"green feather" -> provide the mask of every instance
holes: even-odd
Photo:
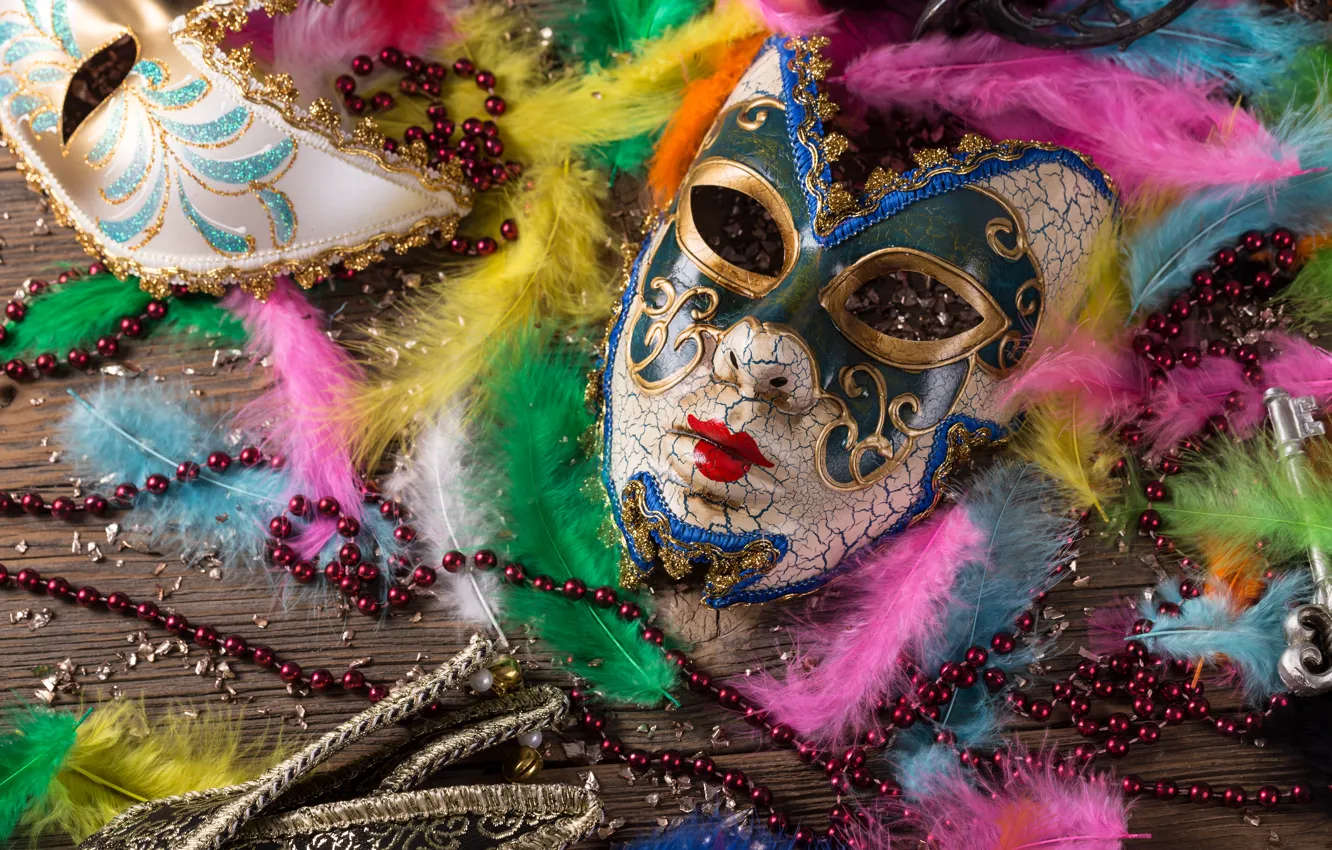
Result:
[[[602,534],[610,513],[599,481],[596,453],[585,451],[584,441],[596,425],[584,398],[591,361],[580,351],[531,328],[516,335],[496,357],[490,374],[478,392],[477,442],[486,449],[475,454],[496,464],[485,487],[497,501],[511,539],[506,546],[513,561],[524,564],[530,578],[545,573],[559,584],[576,577],[592,588],[617,585],[622,552],[613,535]],[[655,704],[667,699],[677,671],[660,649],[640,638],[641,624],[621,621],[615,612],[532,589],[529,585],[507,588],[504,608],[507,620],[530,624],[560,655],[571,658],[570,667],[613,704]]]
[[[1276,563],[1302,558],[1313,545],[1332,552],[1332,484],[1309,473],[1302,495],[1297,494],[1269,438],[1263,437],[1240,444],[1219,439],[1208,445],[1208,455],[1190,457],[1183,473],[1168,480],[1169,500],[1155,504],[1172,536],[1188,542],[1205,538],[1225,544],[1244,545],[1263,544],[1265,557]]]
[[[707,10],[711,4],[700,0],[574,0],[570,4],[557,3],[547,7],[536,4],[535,12],[542,24],[552,29],[556,48],[568,64],[595,69],[609,64],[619,57],[632,53],[639,44],[659,38]],[[591,163],[607,170],[613,178],[617,173],[637,171],[650,157],[660,134],[658,130],[593,148],[588,152]]]
[[[107,272],[51,286],[29,300],[27,313],[22,322],[7,322],[4,341],[0,345],[0,357],[26,357],[50,351],[61,358],[72,348],[92,349],[99,337],[116,332],[119,319],[127,315],[141,315],[153,297],[140,289],[136,278],[122,281]],[[192,295],[168,300],[168,314],[163,321],[146,323],[152,332],[183,333],[233,345],[241,344],[246,337],[242,324],[211,297]]]
[[[1272,119],[1271,123],[1283,115],[1309,111],[1326,101],[1330,84],[1332,84],[1332,49],[1324,43],[1303,48],[1291,62],[1286,74],[1276,80],[1272,91],[1260,98],[1259,105]]]
[[[35,706],[24,706],[10,709],[6,718],[12,731],[0,738],[0,841],[7,840],[28,810],[45,799],[55,777],[62,767],[75,742],[81,719],[76,715]]]
[[[1292,316],[1299,327],[1309,329],[1326,327],[1332,320],[1332,249],[1324,249],[1315,253],[1299,272],[1294,281],[1278,295],[1276,300],[1289,306],[1288,314]]]

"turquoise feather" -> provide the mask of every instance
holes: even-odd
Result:
[[[39,706],[22,706],[9,709],[6,719],[13,730],[0,737],[0,841],[8,840],[27,811],[47,794],[53,780],[76,742],[77,730],[82,721],[79,716],[66,712],[56,712]]]

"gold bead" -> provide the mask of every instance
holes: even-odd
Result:
[[[523,673],[521,667],[512,656],[504,656],[489,668],[493,678],[492,691],[496,696],[505,696],[523,687]]]
[[[522,782],[532,779],[544,766],[543,758],[537,750],[523,745],[518,745],[506,754],[503,765],[503,774],[505,779],[510,782]]]

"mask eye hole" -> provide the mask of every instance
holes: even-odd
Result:
[[[703,240],[716,255],[740,269],[765,277],[778,277],[784,263],[784,248],[779,227],[771,214],[757,199],[725,186],[697,185],[690,188],[694,227]]]
[[[792,215],[784,200],[768,181],[748,166],[721,158],[708,158],[695,165],[687,179],[679,200],[676,235],[682,251],[701,272],[725,288],[750,298],[758,298],[772,291],[794,267],[798,251],[798,240]]]
[[[1007,330],[1010,322],[992,295],[979,281],[958,267],[938,257],[908,248],[887,248],[865,256],[838,274],[820,293],[820,302],[842,334],[864,353],[891,366],[908,371],[922,371],[965,359],[1001,337]]]
[[[926,273],[905,268],[887,270],[865,281],[847,296],[844,307],[850,314],[876,332],[892,337],[916,341],[936,341],[948,339],[971,330],[985,322],[980,312],[955,291]]]
[[[67,144],[78,129],[104,101],[111,97],[130,74],[139,56],[139,44],[132,35],[126,34],[88,59],[73,76],[63,102],[62,141]]]

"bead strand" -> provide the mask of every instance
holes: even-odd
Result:
[[[143,313],[123,316],[115,321],[116,331],[97,338],[94,355],[109,359],[120,355],[122,339],[140,339],[146,335],[151,324],[166,318],[170,309],[165,301],[154,299],[148,302]],[[57,373],[61,364],[59,355],[54,352],[45,352],[38,355],[30,364],[18,357],[4,362],[3,373],[13,381],[22,382]],[[30,278],[24,285],[24,293],[6,304],[5,313],[8,324],[0,327],[0,344],[8,338],[10,325],[19,325],[26,319],[29,300],[40,295],[49,285],[44,281]],[[65,353],[65,361],[71,369],[86,370],[93,364],[94,354],[76,346]],[[107,271],[102,263],[93,263],[87,270],[88,275],[98,275]],[[56,280],[60,284],[66,284],[78,277],[77,273],[65,272]]]
[[[211,625],[192,625],[186,617],[173,611],[164,612],[156,603],[149,601],[135,602],[128,594],[118,591],[104,595],[91,586],[75,589],[63,578],[44,579],[36,569],[24,568],[12,577],[6,567],[0,564],[0,588],[20,589],[90,609],[102,607],[162,629],[168,633],[187,640],[206,650],[218,650],[228,656],[252,662],[260,668],[274,673],[293,690],[308,686],[314,692],[328,692],[337,684],[344,691],[361,694],[372,702],[377,702],[389,694],[388,686],[370,682],[360,670],[351,667],[338,679],[326,668],[313,669],[307,676],[298,662],[283,659],[270,647],[254,644],[237,634],[223,635]]]

